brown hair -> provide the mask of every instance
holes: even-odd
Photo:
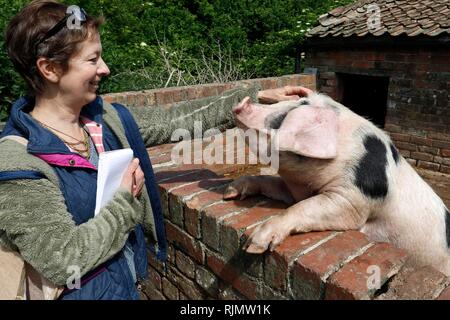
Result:
[[[80,29],[71,29],[64,27],[57,33],[40,44],[36,47],[36,45],[52,27],[56,25],[60,20],[64,18],[68,7],[55,1],[46,1],[38,0],[32,2],[26,6],[15,16],[11,20],[6,29],[5,42],[7,52],[14,66],[27,83],[30,95],[40,94],[44,91],[45,82],[36,66],[37,57],[44,57],[60,66],[65,73],[68,69],[68,62],[71,57],[78,52],[80,43],[87,39],[98,31],[100,26],[104,21],[102,17],[98,18],[87,16],[87,20]]]

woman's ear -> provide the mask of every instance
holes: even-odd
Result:
[[[52,83],[57,83],[61,77],[62,73],[61,67],[53,62],[48,60],[47,58],[41,57],[36,61],[36,66],[42,76],[47,80]]]

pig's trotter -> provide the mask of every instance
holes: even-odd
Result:
[[[241,177],[234,181],[229,184],[224,193],[223,197],[225,200],[239,198],[241,200],[245,199],[247,196],[254,195],[259,193],[259,186],[257,182],[256,177],[252,177],[248,176],[249,177]]]
[[[225,191],[223,198],[226,199],[233,199],[239,196],[241,200],[252,195],[262,194],[269,198],[282,201],[290,205],[295,202],[291,193],[281,178],[277,176],[248,176],[244,177],[241,177],[231,183]]]
[[[282,218],[280,220],[280,216],[277,216],[257,227],[250,236],[244,246],[244,250],[249,253],[258,254],[265,252],[268,248],[272,252],[290,233],[289,228],[286,228]]]

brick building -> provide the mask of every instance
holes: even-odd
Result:
[[[306,52],[306,67],[317,72],[317,84],[318,90],[331,96],[361,115],[365,116],[390,133],[397,146],[410,163],[419,167],[450,174],[450,34],[450,2],[446,0],[427,0],[423,1],[409,0],[363,0],[333,10],[319,17],[319,25],[309,31],[307,45],[301,49]]]

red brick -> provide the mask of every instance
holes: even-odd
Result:
[[[196,237],[201,237],[201,232],[200,228],[201,224],[201,211],[203,207],[211,205],[215,203],[223,201],[223,192],[227,185],[226,184],[217,189],[201,193],[193,197],[193,198],[186,202],[184,209],[185,225],[187,231],[191,234]]]
[[[177,246],[197,262],[203,264],[204,257],[204,253],[199,243],[192,237],[184,231],[179,228],[168,221],[166,224],[166,233],[168,241],[172,243]]]
[[[410,158],[411,154],[411,151],[403,150],[399,150],[400,154],[404,157],[406,158]]]
[[[221,282],[219,285],[217,299],[224,300],[231,300],[235,301],[244,300],[249,300],[246,298],[237,291],[235,290],[229,285],[225,283]]]
[[[159,186],[167,191],[172,189],[177,188],[185,184],[201,180],[205,178],[213,177],[217,177],[217,175],[210,171],[202,169],[199,169],[190,171],[185,170],[175,175],[166,177],[164,182],[158,182]]]
[[[233,266],[219,258],[213,254],[207,254],[207,266],[222,280],[230,284],[231,285],[248,299],[257,300],[257,295],[258,287],[257,282],[250,278],[245,275],[242,270],[238,270]]]
[[[369,69],[374,68],[374,63],[373,61],[361,60],[354,60],[351,65],[356,68]]]
[[[287,284],[290,268],[293,262],[301,253],[332,234],[329,230],[325,232],[313,232],[294,235],[290,236],[285,240],[272,252],[266,256],[264,268],[265,282],[273,288],[283,291],[287,290]]]
[[[267,78],[265,79],[255,79],[255,83],[256,82],[261,85],[261,86],[263,90],[270,89],[278,87],[278,79],[276,78]]]
[[[196,283],[197,284],[207,292],[210,296],[211,297],[216,299],[218,294],[219,288],[219,278],[213,273],[209,270],[203,267],[197,266],[195,279]]]
[[[257,203],[262,201],[263,197],[254,196],[243,200],[228,200],[225,202],[221,202],[208,207],[201,211],[201,219],[202,241],[210,247],[216,250],[219,250],[220,236],[220,231],[219,226],[222,222],[223,218],[228,215],[240,211],[244,211],[249,208],[254,207]]]
[[[400,126],[393,124],[386,124],[384,129],[388,132],[391,133],[400,133],[402,132],[402,128]]]
[[[419,160],[417,165],[420,169],[421,168],[434,171],[439,171],[440,167],[440,165],[436,163],[424,161]]]
[[[416,63],[416,73],[420,73],[429,72],[430,70],[430,63],[423,63],[423,61],[419,61],[419,63]]]
[[[241,243],[241,235],[247,230],[249,226],[262,222],[272,216],[280,213],[283,209],[288,208],[286,204],[279,201],[272,200],[268,200],[268,202],[262,206],[258,206],[251,208],[243,213],[231,216],[231,217],[224,219],[223,224],[221,227],[220,236],[221,245],[219,251],[226,257],[231,257],[240,249]]]
[[[208,84],[210,85],[204,85],[200,86],[200,93],[199,93],[202,98],[204,97],[208,97],[217,95],[218,93],[217,85],[213,84]]]
[[[419,137],[415,136],[411,136],[411,143],[412,143],[423,146],[432,146],[433,142],[433,140],[426,138]]]
[[[372,298],[376,290],[373,288],[368,288],[368,279],[374,275],[368,272],[369,266],[378,266],[380,269],[380,285],[382,285],[391,277],[398,272],[407,259],[407,255],[405,251],[398,249],[387,243],[377,243],[363,254],[357,257],[345,265],[337,272],[330,277],[326,285],[325,299],[332,300],[350,299],[351,300],[368,299]]]
[[[168,176],[170,172],[174,172],[179,174],[179,175],[195,171],[208,170],[213,172],[217,174],[217,175],[221,175],[225,173],[232,172],[239,166],[235,165],[231,165],[215,164],[211,165],[199,164],[182,164],[178,165],[174,165],[163,168],[163,173]],[[159,178],[160,181],[163,178]],[[160,170],[159,169],[158,174]]]
[[[433,155],[427,153],[419,152],[412,152],[411,154],[411,158],[418,160],[427,161],[432,162],[433,160]]]
[[[432,139],[444,141],[450,141],[450,133],[436,132],[431,131],[426,135],[431,139]]]
[[[373,51],[369,52],[364,55],[364,59],[371,61],[382,61],[386,59],[387,59],[384,52],[378,51]]]
[[[213,192],[215,191],[208,191],[208,189],[227,185],[232,181],[229,179],[218,178],[220,179],[215,178],[215,174],[209,171],[206,171],[201,174],[195,177],[195,179],[201,179],[201,181],[192,182],[187,185],[179,187],[175,189],[171,190],[168,200],[169,200],[169,205],[170,217],[173,222],[182,228],[183,226],[184,219],[183,214],[183,210],[186,201],[192,198],[194,194],[198,193],[199,196],[202,193]],[[209,175],[211,179],[207,179]],[[192,224],[192,220],[188,221]]]
[[[111,104],[112,103],[116,101],[115,97],[111,94],[105,94],[107,95],[102,95],[102,99],[106,102]]]
[[[157,156],[153,157],[150,159],[153,166],[154,165],[163,164],[171,162],[171,160],[172,156],[171,156],[170,152],[162,154],[161,154]]]
[[[386,61],[399,62],[404,62],[406,60],[406,56],[404,54],[392,53],[388,54],[386,54],[385,59]]]
[[[439,150],[440,149],[431,147],[423,146],[419,146],[419,151],[422,152],[423,152],[435,155],[439,155]]]
[[[351,256],[358,253],[361,249],[369,244],[364,234],[356,231],[347,231],[336,236],[310,252],[298,258],[293,267],[293,282],[291,285],[296,299],[318,299],[322,298],[326,280],[330,275],[338,270],[345,261]]]
[[[158,156],[161,154],[170,153],[173,148],[176,144],[177,143],[172,143],[168,144],[165,144],[151,147],[147,148],[147,151],[149,155],[151,158],[157,156]]]
[[[164,275],[165,273],[165,269],[163,263],[156,259],[155,255],[152,253],[147,253],[149,265],[151,266],[155,269],[161,274]]]
[[[167,278],[163,278],[162,280],[163,292],[166,297],[170,300],[178,300],[179,298],[179,292],[176,286],[170,282]]]
[[[405,142],[396,142],[396,147],[401,150],[416,151],[418,150],[418,146],[414,144]]]
[[[398,141],[398,142],[395,143],[396,147],[400,150],[415,151],[419,150],[418,149],[417,145],[411,143]]]
[[[169,196],[168,191],[174,188],[176,188],[188,183],[196,181],[206,175],[211,176],[211,172],[206,170],[198,169],[196,170],[186,170],[158,172],[155,175],[158,184],[158,188],[161,196],[161,202],[164,213],[166,217],[170,218],[169,200]]]
[[[148,270],[149,272],[149,280],[148,280],[153,286],[155,288],[160,291],[161,291],[162,287],[161,281],[161,277],[157,270],[151,267],[150,266]]]
[[[427,266],[416,269],[412,267],[403,268],[394,278],[389,284],[389,290],[384,294],[380,296],[380,299],[397,300],[425,300],[434,299],[436,292],[442,288],[445,283],[446,277],[445,275],[431,267]]]
[[[280,82],[279,85],[282,86],[294,86],[298,85],[297,79],[291,76],[283,76],[279,78]]]
[[[126,105],[131,106],[135,105],[134,104],[134,97],[135,93],[133,92],[127,92],[124,97],[126,102]]]
[[[410,142],[411,138],[411,136],[407,134],[394,133],[390,133],[391,138],[395,141],[408,142]]]
[[[406,159],[409,164],[414,167],[418,166],[417,165],[417,160],[410,159]],[[402,154],[403,156],[403,151]]]
[[[205,295],[200,287],[192,281],[186,277],[173,267],[170,267],[168,271],[168,277],[175,286],[179,289],[180,293],[184,294],[188,299],[197,300],[201,300],[205,298]]]
[[[199,168],[188,170],[172,170],[172,168],[165,167],[165,168],[157,170],[156,171],[154,167],[155,173],[155,181],[160,185],[161,181],[165,181],[173,179],[177,179],[182,176],[186,174],[193,173],[193,172],[202,170],[203,169]]]
[[[162,293],[154,288],[145,288],[144,291],[145,295],[147,296],[149,300],[166,300],[166,299]]]
[[[186,207],[184,209],[184,227],[187,232],[191,235],[197,239],[201,239],[201,227],[200,229],[201,221],[201,214],[200,216],[199,210]]]
[[[187,94],[187,100],[195,100],[201,98],[201,92],[198,87],[199,86],[190,86],[186,88]]]
[[[167,262],[171,264],[175,264],[175,254],[176,250],[173,245],[169,243],[168,245],[167,256]]]
[[[174,98],[174,94],[177,89],[169,88],[165,88],[163,89],[157,89],[159,90],[155,92],[155,97],[157,105],[161,106],[169,104],[175,102]]]
[[[443,141],[437,140],[433,140],[432,142],[432,146],[435,147],[443,149],[450,149],[450,141]]]
[[[446,158],[435,156],[433,160],[433,162],[445,165],[450,166],[450,158]]]
[[[450,157],[450,149],[441,149],[441,155],[444,157]]]
[[[437,84],[426,80],[414,80],[413,83],[413,87],[417,89],[433,89],[437,87]]]
[[[440,172],[448,174],[450,174],[450,166],[441,165]]]
[[[286,292],[283,294],[279,293],[279,292],[274,290],[270,287],[264,284],[262,284],[259,291],[258,298],[258,299],[265,300],[289,300],[288,293]]]
[[[186,276],[189,278],[194,279],[195,277],[195,263],[187,256],[181,252],[177,250],[176,253],[176,265],[179,270]]]

